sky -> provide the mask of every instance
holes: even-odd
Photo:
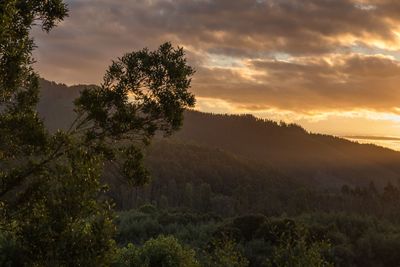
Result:
[[[259,117],[297,123],[311,131],[342,136],[377,136],[400,137],[400,1],[396,0],[141,0],[67,0],[71,15],[48,35],[34,27],[33,34],[38,47],[34,55],[37,61],[35,68],[46,79],[68,84],[99,84],[108,65],[115,59],[126,53],[146,47],[153,50],[166,41],[184,48],[189,62],[196,70],[191,89],[197,98],[197,110],[219,113],[248,113]]]

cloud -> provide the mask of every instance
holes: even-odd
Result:
[[[145,47],[153,49],[166,40],[185,47],[190,62],[197,70],[192,89],[199,97],[223,100],[239,109],[254,111],[275,109],[304,114],[358,110],[398,113],[400,100],[400,66],[397,60],[400,43],[400,2],[391,0],[185,0],[137,0],[123,1],[101,0],[69,0],[70,17],[49,35],[34,29],[33,33],[39,46],[36,56],[38,60],[37,69],[46,78],[67,83],[95,83],[100,81],[105,69],[113,59],[127,52]]]
[[[345,55],[338,54],[320,58],[308,57],[298,57],[292,58],[288,61],[270,60],[250,60],[245,68],[232,69],[228,68],[207,68],[199,69],[197,76],[194,80],[195,90],[208,97],[214,96],[218,98],[225,99],[253,110],[264,109],[273,107],[306,113],[316,111],[363,109],[369,109],[379,111],[388,111],[397,113],[400,102],[400,65],[397,61],[383,55],[368,56],[355,54]],[[243,71],[250,73],[250,77],[243,75]]]

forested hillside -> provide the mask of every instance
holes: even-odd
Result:
[[[336,137],[309,133],[297,125],[258,119],[249,115],[227,115],[209,114],[187,110],[183,127],[179,132],[168,138],[160,138],[149,147],[146,154],[146,163],[153,181],[143,188],[131,188],[121,181],[112,166],[107,166],[105,178],[111,186],[111,195],[120,209],[136,208],[146,203],[155,203],[162,207],[180,207],[201,212],[214,212],[221,215],[228,216],[252,212],[273,215],[279,215],[283,212],[296,215],[304,211],[366,211],[373,209],[372,213],[386,216],[391,209],[389,203],[378,201],[374,195],[384,193],[388,186],[397,186],[400,175],[400,153],[379,146],[358,144]],[[38,109],[52,130],[68,125],[72,119],[72,102],[83,86],[69,87],[42,80],[43,96]],[[355,194],[343,194],[343,188],[354,189]],[[371,195],[372,200],[357,197],[364,194]],[[362,209],[371,201],[375,203],[367,209]],[[351,200],[352,205],[345,203]],[[384,204],[388,207],[381,209]]]
[[[373,181],[379,189],[383,188],[389,181],[395,184],[400,176],[400,153],[384,148],[372,145],[359,144],[343,139],[331,136],[309,133],[299,126],[292,124],[278,123],[273,121],[258,119],[250,115],[229,115],[209,114],[193,111],[187,111],[182,129],[172,137],[170,141],[163,144],[163,151],[176,151],[176,145],[188,144],[196,146],[186,146],[194,157],[218,157],[214,153],[227,153],[234,158],[249,161],[254,168],[260,169],[260,173],[264,173],[262,169],[269,169],[300,182],[325,189],[338,189],[345,184],[366,186]],[[66,127],[72,121],[73,100],[84,86],[76,86],[70,87],[42,80],[42,98],[38,108],[40,113],[45,119],[51,129]],[[186,167],[192,164],[182,164],[181,172],[196,172],[196,168]],[[202,176],[203,174],[192,173],[192,176]],[[222,164],[218,164],[218,168],[227,168]],[[163,152],[156,149],[158,154]],[[216,171],[214,166],[211,171]],[[153,172],[158,172],[157,167]],[[207,154],[203,151],[208,149]]]
[[[281,123],[256,118],[250,115],[235,116],[229,115],[208,114],[197,112],[187,112],[183,129],[176,136],[181,140],[190,141],[209,146],[218,147],[236,154],[267,163],[282,172],[294,177],[301,178],[308,182],[325,187],[338,187],[345,183],[356,185],[366,185],[372,180],[381,187],[389,181],[396,181],[400,176],[400,154],[391,150],[372,145],[363,145],[332,136],[309,133],[298,125]]]
[[[310,133],[296,125],[258,119],[249,115],[224,115],[187,111],[182,129],[171,137],[166,138],[158,137],[146,151],[146,163],[151,175],[151,182],[143,187],[133,188],[124,182],[112,165],[107,164],[104,178],[112,189],[108,192],[119,210],[117,241],[123,248],[115,266],[125,266],[125,259],[136,255],[138,262],[146,255],[176,253],[190,267],[193,256],[204,266],[272,266],[282,266],[292,261],[293,266],[329,266],[330,262],[337,266],[396,266],[398,259],[396,251],[400,243],[400,215],[399,211],[400,189],[398,182],[400,175],[400,153],[373,145],[362,145],[336,137]],[[72,120],[73,107],[72,102],[83,86],[70,87],[42,80],[42,97],[38,109],[52,131],[66,127]],[[175,248],[173,252],[165,248]]]

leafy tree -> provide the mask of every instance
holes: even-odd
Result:
[[[322,254],[321,255],[321,250],[326,249],[328,245],[325,243],[313,243],[308,246],[306,242],[303,238],[294,244],[290,244],[289,242],[284,242],[274,249],[271,259],[267,259],[265,266],[284,267],[300,267],[304,266],[317,267],[326,267],[334,265],[325,260]]]
[[[201,207],[202,211],[206,211],[210,208],[211,204],[211,186],[207,183],[202,183],[200,186],[200,193]]]
[[[142,206],[139,208],[139,212],[140,211],[147,214],[151,214],[156,212],[157,211],[156,207],[150,204],[146,204]]]
[[[113,267],[121,267],[138,266],[138,264],[139,248],[135,246],[131,243],[130,242],[127,246],[120,248],[116,254],[114,261],[112,264]]]
[[[31,55],[35,43],[28,33],[36,21],[41,21],[43,30],[49,31],[67,15],[67,5],[61,0],[6,0],[0,2],[0,190],[0,226],[4,233],[13,237],[21,254],[19,259],[24,266],[101,266],[108,265],[115,250],[112,204],[102,196],[107,189],[100,181],[106,163],[113,168],[133,186],[145,185],[149,177],[144,167],[142,150],[159,131],[167,135],[180,128],[184,109],[194,105],[194,96],[186,90],[190,87],[190,76],[195,72],[187,65],[182,48],[173,48],[170,43],[163,44],[157,51],[143,50],[127,54],[113,62],[106,73],[102,85],[86,87],[75,102],[76,118],[69,129],[52,134],[46,130],[36,111],[39,94],[38,76],[32,69],[33,59]]]
[[[248,215],[235,218],[233,222],[233,227],[238,228],[242,234],[243,238],[246,240],[251,240],[255,234],[262,224],[266,221],[266,217],[262,215],[258,214],[260,215],[254,214],[256,215]]]
[[[14,238],[12,235],[6,235],[2,234],[4,235],[0,235],[0,266],[8,267],[15,266],[21,266],[22,264],[22,260],[21,262],[20,255],[21,251],[19,251]]]
[[[183,201],[184,205],[190,208],[192,208],[193,204],[193,187],[192,183],[186,183],[185,186],[183,194]]]
[[[300,267],[304,266],[317,267],[321,267],[334,266],[324,258],[324,253],[330,249],[330,244],[322,241],[310,242],[307,239],[307,235],[304,230],[298,229],[294,237],[291,235],[294,233],[287,232],[283,232],[280,237],[279,243],[273,247],[272,256],[267,259],[264,266],[273,267]]]
[[[116,261],[115,266],[128,267],[132,266],[153,267],[196,267],[200,266],[195,257],[195,252],[182,246],[175,237],[167,236],[159,236],[158,238],[149,240],[141,247],[136,247],[130,244],[125,248],[121,249],[120,255]]]
[[[204,266],[223,267],[228,267],[226,266],[235,267],[247,267],[249,264],[248,260],[244,257],[239,249],[237,244],[232,240],[228,238],[218,238],[211,241],[209,252],[207,252],[204,261]]]

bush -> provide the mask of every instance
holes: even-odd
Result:
[[[211,243],[209,247],[209,251],[205,253],[203,261],[203,266],[222,267],[245,267],[249,266],[249,262],[243,255],[235,242],[229,239],[214,239]]]
[[[113,266],[120,267],[138,267],[136,266],[145,267],[198,267],[200,266],[195,257],[195,253],[193,250],[186,248],[180,244],[176,238],[169,236],[159,236],[158,238],[149,240],[141,247],[136,247],[131,244],[121,250]]]
[[[0,266],[6,267],[17,266],[22,266],[22,259],[20,250],[18,247],[14,237],[10,234],[8,234],[0,233]]]
[[[153,214],[157,212],[157,208],[154,205],[150,204],[146,204],[142,205],[139,209],[139,211],[147,214]]]

